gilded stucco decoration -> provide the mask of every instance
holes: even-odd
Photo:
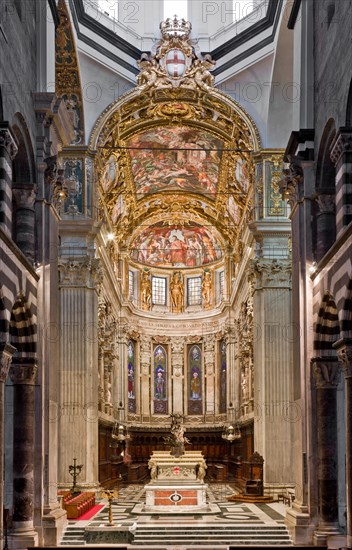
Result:
[[[75,134],[75,138],[72,145],[84,144],[84,123],[83,110],[82,89],[81,85],[78,61],[72,26],[65,0],[58,0],[58,9],[60,22],[56,30],[55,55],[55,78],[56,94],[64,99],[67,108],[71,116]]]
[[[211,71],[216,64],[208,55],[202,56],[195,41],[190,38],[191,25],[183,20],[169,19],[161,24],[161,39],[148,54],[144,53],[138,64],[141,71],[137,79],[137,87],[120,98],[103,112],[92,132],[90,149],[97,152],[95,160],[99,181],[99,213],[114,236],[117,248],[124,247],[130,260],[140,265],[140,272],[145,273],[146,267],[170,267],[170,280],[179,290],[169,297],[172,311],[182,312],[184,306],[175,297],[180,295],[184,276],[178,269],[195,268],[222,261],[226,255],[235,251],[244,226],[250,221],[254,200],[254,173],[253,154],[261,149],[259,135],[253,121],[238,103],[215,88]],[[143,309],[149,310],[150,275],[142,275],[141,282]],[[211,274],[203,277],[203,301],[206,308],[214,302],[209,293]]]

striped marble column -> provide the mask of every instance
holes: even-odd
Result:
[[[335,165],[336,171],[336,228],[338,238],[345,228],[352,220],[352,129],[341,127],[331,147],[331,158]]]
[[[34,205],[36,198],[36,193],[33,185],[22,185],[20,186],[13,187],[13,194],[16,205],[15,230],[15,239],[18,246],[27,258],[33,263],[35,259],[35,214]]]
[[[13,524],[14,528],[10,538],[11,548],[25,548],[38,545],[38,535],[34,530],[34,423],[35,419],[34,412],[35,384],[37,365],[29,360],[17,358],[10,367],[10,376],[14,386],[14,421],[13,444]]]
[[[337,358],[332,357],[311,359],[312,373],[316,389],[316,421],[317,443],[317,465],[318,499],[317,506],[319,517],[318,527],[314,534],[314,539],[317,545],[327,544],[327,537],[338,533],[338,481],[337,440],[337,391],[339,367]]]
[[[12,233],[12,160],[16,155],[18,149],[14,138],[6,122],[1,122],[0,125],[0,226],[10,237]]]
[[[347,543],[346,545],[349,549],[352,545],[352,339],[338,341],[334,346],[337,350],[338,357],[342,364],[343,372],[345,380],[345,400],[346,422],[346,493],[347,515],[347,523],[346,527],[347,533]]]
[[[0,344],[0,449],[4,449],[4,385],[9,372],[10,365],[12,358],[12,356],[17,349],[7,343],[5,344]],[[4,494],[3,496],[4,484],[4,453],[0,451],[0,510],[3,511]],[[0,517],[0,547],[3,548],[3,515],[1,512]]]

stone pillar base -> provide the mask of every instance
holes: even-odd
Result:
[[[313,538],[313,544],[316,546],[327,546],[328,538],[341,535],[341,531],[338,529],[338,524],[327,524],[326,525],[322,524],[318,526],[314,533]]]
[[[17,527],[11,535],[9,535],[8,540],[9,549],[23,550],[27,550],[29,547],[33,547],[38,546],[38,534],[33,528],[23,527]]]
[[[299,507],[295,502],[292,508],[287,508],[286,513],[285,524],[295,545],[307,545],[311,544],[314,531],[317,527],[311,523],[311,519],[306,507]]]
[[[63,535],[64,530],[68,524],[66,511],[57,505],[56,507],[48,510],[46,514],[42,516],[42,523],[44,543],[45,546],[57,546],[60,542]]]

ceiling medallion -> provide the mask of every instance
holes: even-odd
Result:
[[[140,60],[137,63],[142,72],[137,77],[138,85],[144,89],[152,87],[156,88],[175,87],[181,86],[195,89],[199,88],[206,89],[214,85],[214,77],[209,73],[215,66],[215,62],[208,53],[203,57],[196,49],[196,43],[190,39],[191,23],[184,20],[185,19],[178,20],[176,15],[174,19],[168,19],[160,24],[162,38],[156,45],[150,55],[143,53]]]

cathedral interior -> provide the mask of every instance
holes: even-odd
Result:
[[[197,481],[208,484],[213,499],[228,487],[254,513],[248,502],[271,502],[260,509],[280,520],[289,535],[289,544],[352,548],[352,83],[351,2],[347,0],[7,0],[0,3],[0,527],[2,548],[59,547],[70,519],[63,503],[75,482],[82,497],[103,502],[110,489],[132,497],[157,475],[151,455],[165,451],[173,425],[181,429],[182,451],[203,453],[204,467],[197,463]],[[235,505],[229,507],[224,529],[233,529]]]

